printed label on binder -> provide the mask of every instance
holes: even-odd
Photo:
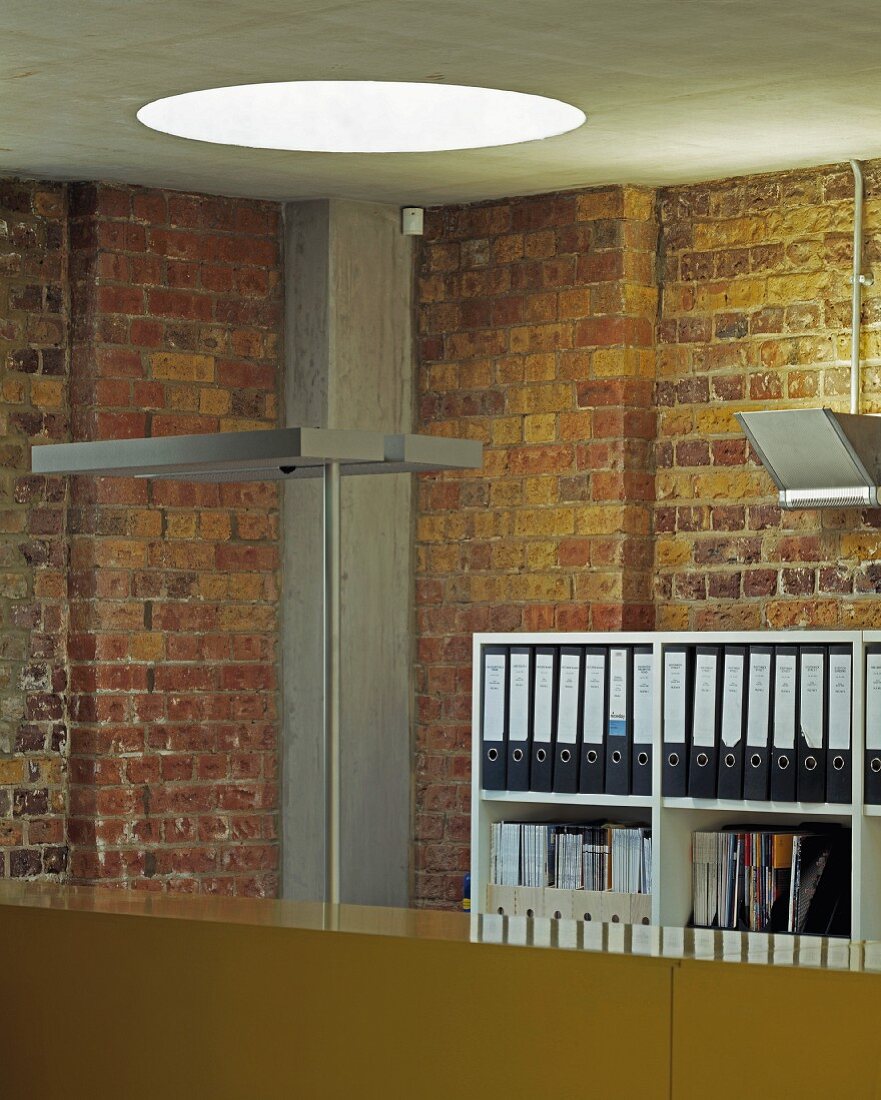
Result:
[[[749,700],[748,711],[747,744],[754,747],[766,747],[768,740],[768,723],[770,711],[770,687],[771,653],[752,652],[750,659]]]
[[[866,678],[866,749],[876,751],[881,749],[881,653],[869,653],[867,657]]]
[[[620,649],[612,649],[610,655],[610,688],[609,711],[609,737],[625,737],[627,733],[627,715],[626,711],[627,689],[627,652]]]
[[[801,696],[801,728],[805,741],[810,748],[820,750],[823,746],[823,682],[824,662],[822,653],[803,652],[801,668],[802,673]]]
[[[529,669],[530,661],[529,654],[524,652],[512,652],[510,656],[509,741],[526,741],[528,737],[529,713]]]
[[[635,744],[652,744],[652,735],[653,656],[651,652],[638,652],[634,653],[634,696],[633,739]]]
[[[665,742],[685,743],[686,713],[686,701],[685,696],[686,654],[682,651],[666,651],[664,657],[665,684],[664,699],[664,738]]]
[[[504,719],[506,656],[502,654],[491,653],[485,655],[484,666],[484,709],[483,740],[488,741],[504,741]]]
[[[726,653],[725,660],[723,706],[721,737],[722,743],[730,748],[741,742],[743,726],[743,690],[744,656],[738,653]]]
[[[846,750],[851,748],[851,655],[843,653],[830,652],[829,671],[830,690],[829,695],[829,742],[828,746],[830,750]]]
[[[536,660],[534,714],[534,724],[533,737],[536,742],[550,742],[552,738],[553,676],[553,655],[544,653],[537,653]]]
[[[693,733],[692,744],[703,747],[713,747],[715,743],[716,718],[717,662],[717,655],[699,653],[696,660]]]
[[[774,724],[774,747],[778,749],[792,750],[795,746],[797,664],[795,654],[778,654],[776,665]]]
[[[580,660],[578,655],[563,653],[560,659],[560,675],[559,706],[557,728],[557,741],[573,745],[577,738]]]
[[[604,739],[605,713],[605,654],[588,652],[586,656],[585,669],[584,717],[583,730],[583,738],[586,743],[602,744]]]

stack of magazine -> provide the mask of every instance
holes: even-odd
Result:
[[[843,828],[768,830],[739,826],[716,832],[696,832],[693,836],[693,920],[694,926],[751,931],[848,935],[850,923],[850,832]]]
[[[571,824],[500,822],[491,826],[490,883],[504,886],[521,886],[647,894],[651,892],[651,831],[648,826],[599,822]]]

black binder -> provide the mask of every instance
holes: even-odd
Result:
[[[632,761],[632,793],[636,795],[650,795],[652,790],[653,723],[654,673],[653,648],[645,645],[633,647],[633,738]]]
[[[851,830],[835,826],[825,826],[821,832],[796,836],[793,845],[792,889],[794,894],[792,910],[792,931],[799,934],[849,937],[851,929]]]
[[[741,799],[743,795],[743,771],[746,736],[748,679],[747,647],[738,645],[731,645],[724,648],[724,661],[722,703],[723,710],[719,751],[718,794],[719,799]]]
[[[685,796],[687,792],[688,761],[687,756],[690,737],[693,660],[692,647],[681,644],[672,644],[664,647],[663,656],[663,737],[662,794],[666,796]]]
[[[852,646],[848,644],[828,646],[828,683],[827,687],[828,741],[826,756],[826,801],[832,803],[850,804],[852,800],[852,707],[853,651]]]
[[[783,645],[775,647],[775,666],[772,723],[772,743],[770,793],[772,801],[791,802],[796,801],[797,779],[797,733],[799,721],[799,674],[798,651],[796,646]]]
[[[533,703],[531,727],[530,790],[548,792],[553,790],[553,734],[555,718],[555,694],[557,654],[554,646],[536,646],[534,652]]]
[[[867,644],[866,648],[865,709],[865,740],[864,797],[866,804],[881,805],[881,644]]]
[[[632,715],[633,697],[633,653],[629,646],[611,646],[609,652],[609,675],[605,786],[606,793],[627,795],[631,793]]]
[[[507,701],[507,668],[508,650],[506,646],[488,645],[482,649],[482,699],[481,713],[482,763],[481,782],[484,790],[504,790],[506,781]]]
[[[608,648],[599,646],[586,646],[584,653],[584,689],[583,694],[581,755],[579,789],[581,793],[600,793],[604,792],[605,772],[605,755],[608,679]]]
[[[799,715],[797,761],[798,765],[797,798],[799,802],[824,802],[826,793],[826,752],[828,744],[828,701],[827,697],[828,657],[827,647],[820,645],[799,646]]]
[[[529,789],[529,745],[532,710],[533,670],[532,649],[528,646],[511,646],[509,650],[508,669],[508,730],[506,779],[508,791],[525,791]]]
[[[748,800],[768,800],[770,792],[771,738],[771,724],[774,677],[774,647],[766,645],[754,645],[749,647],[748,691],[747,696],[747,726],[744,768],[743,797]]]
[[[689,797],[711,799],[716,798],[716,783],[718,760],[722,686],[722,649],[718,646],[698,645],[695,652],[695,667],[693,683],[691,735],[688,742],[689,749],[688,778],[687,788]]]
[[[554,751],[553,790],[562,793],[575,793],[578,789],[579,737],[581,702],[583,652],[581,647],[571,646],[561,646],[559,652],[556,704]]]

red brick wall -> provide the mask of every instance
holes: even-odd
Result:
[[[71,697],[70,812],[71,872],[74,879],[110,881],[170,890],[272,895],[276,892],[278,500],[274,485],[200,484],[169,481],[74,479],[70,495]],[[281,299],[278,207],[267,204],[101,185],[72,188],[71,255],[73,329],[71,382],[74,438],[157,436],[269,427],[276,423],[280,374]]]
[[[486,630],[644,629],[652,627],[650,515],[654,489],[650,454],[655,427],[653,412],[656,224],[654,196],[634,188],[613,188],[430,211],[420,263],[420,429],[477,438],[487,445],[481,474],[422,478],[418,495],[415,814],[415,899],[420,904],[453,904],[459,896],[469,856],[471,633]]]
[[[0,292],[6,305],[0,407],[5,463],[0,586],[0,863],[0,874],[31,875],[69,870],[71,880],[160,889],[272,895],[277,889],[277,691],[278,503],[274,486],[202,485],[137,480],[43,479],[28,477],[28,441],[109,438],[268,427],[276,424],[281,380],[281,310],[280,209],[274,204],[101,185],[50,186],[12,182],[0,186],[0,211],[6,235],[0,246]]]
[[[67,746],[65,721],[66,657],[65,636],[67,619],[64,582],[66,489],[63,481],[29,476],[29,439],[57,442],[67,439],[67,274],[64,187],[5,180],[0,185],[0,450],[2,461],[0,517],[0,876],[58,875],[66,868],[64,760]]]

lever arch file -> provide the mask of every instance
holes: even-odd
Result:
[[[482,784],[484,789],[505,790],[506,769],[507,646],[487,646],[483,651],[482,750]]]
[[[580,647],[562,646],[559,652],[556,731],[554,753],[553,790],[563,793],[575,793],[578,788],[578,744],[579,714],[581,699],[581,687],[582,651]]]
[[[802,802],[821,802],[825,801],[826,781],[826,750],[828,745],[827,722],[827,650],[825,646],[800,646],[799,651],[800,685],[799,690],[799,719],[797,799]]]
[[[774,700],[772,724],[773,735],[772,746],[770,791],[772,801],[795,801],[797,786],[797,767],[796,734],[798,726],[799,693],[798,688],[798,651],[796,646],[777,646],[775,652]]]
[[[508,744],[506,778],[508,791],[524,791],[529,789],[529,743],[533,685],[532,652],[529,646],[512,646],[509,651],[508,730]]]
[[[556,650],[549,646],[536,646],[534,653],[534,675],[530,780],[530,790],[547,792],[553,790],[553,740],[554,718],[555,661]]]
[[[586,646],[585,654],[581,761],[580,768],[579,789],[580,793],[603,793],[605,776],[605,747],[607,711],[608,651],[605,647]]]
[[[653,652],[651,646],[635,646],[633,652],[633,732],[632,793],[636,795],[650,795],[652,788],[652,741],[654,678]]]
[[[688,768],[688,793],[691,797],[712,799],[716,797],[716,779],[718,763],[719,735],[719,724],[721,712],[721,690],[722,658],[721,646],[698,646],[696,650],[691,735]]]
[[[829,645],[828,650],[828,744],[826,756],[826,801],[833,803],[852,803],[852,649],[851,645]]]
[[[664,651],[663,682],[663,747],[662,794],[669,796],[685,796],[687,792],[687,757],[691,718],[689,705],[690,685],[690,658],[689,647],[682,645],[668,645]]]
[[[866,803],[874,805],[881,805],[881,644],[871,644],[866,646],[865,706],[865,742],[864,795]]]
[[[631,648],[614,646],[609,650],[609,698],[606,755],[606,776],[605,789],[608,794],[631,794],[632,704],[632,694],[633,690],[632,673],[633,656]]]
[[[747,694],[747,725],[743,798],[751,800],[768,800],[770,792],[770,743],[771,705],[774,671],[774,652],[772,646],[753,645],[749,647],[748,687]]]
[[[747,712],[746,692],[747,688],[746,646],[725,646],[724,655],[723,693],[721,735],[719,751],[718,793],[719,799],[741,799],[743,795],[743,767]]]

